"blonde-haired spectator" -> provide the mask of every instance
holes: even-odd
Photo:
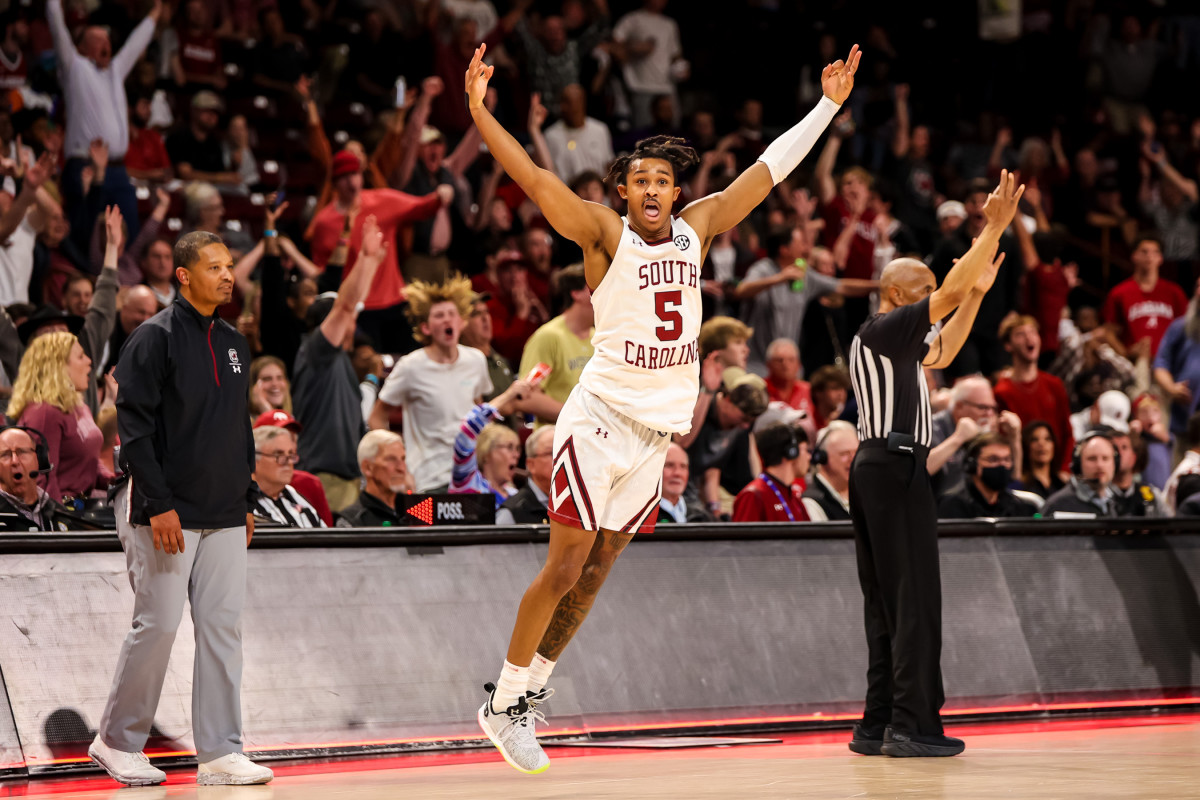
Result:
[[[32,342],[22,359],[7,414],[21,425],[38,430],[45,436],[53,469],[48,476],[47,492],[56,502],[66,498],[72,501],[86,499],[96,486],[103,435],[96,425],[88,408],[80,399],[80,393],[86,390],[92,363],[73,334],[60,331],[41,335]]]

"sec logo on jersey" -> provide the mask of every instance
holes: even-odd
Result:
[[[682,233],[674,238],[674,243],[681,251],[687,249],[690,245],[690,238]]]

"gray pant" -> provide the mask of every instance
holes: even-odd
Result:
[[[127,489],[121,490],[115,501],[118,535],[126,555],[128,574],[135,596],[133,625],[123,644],[113,683],[99,728],[100,737],[109,747],[129,753],[143,750],[157,709],[173,643],[182,617],[185,598],[190,600],[195,634],[195,654],[192,691],[192,720],[194,741],[200,763],[242,750],[240,694],[242,665],[241,618],[246,592],[246,527],[183,531],[185,551],[172,555],[155,549],[151,527],[126,523]]]

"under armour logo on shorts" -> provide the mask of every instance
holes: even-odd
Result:
[[[607,439],[609,434],[605,431],[598,427],[596,430],[596,435],[601,436]]]

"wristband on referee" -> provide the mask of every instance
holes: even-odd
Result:
[[[275,229],[265,229],[263,233],[264,238],[276,238],[278,235],[278,231]]]

